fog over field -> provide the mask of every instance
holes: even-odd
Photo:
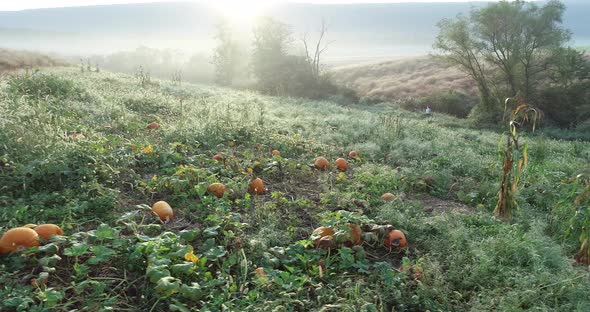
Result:
[[[590,311],[590,0],[489,1],[383,0],[0,0],[0,312],[41,311],[222,311],[259,312],[320,311],[324,312],[447,311]]]
[[[198,53],[210,55],[213,45],[213,30],[219,15],[215,8],[204,4],[188,2],[167,2],[163,3],[131,4],[59,8],[0,12],[0,43],[1,47],[34,50],[72,56],[112,53],[123,50],[132,50],[140,46],[161,49],[176,49],[187,55]],[[471,9],[484,6],[486,2],[456,3],[392,3],[370,4],[315,4],[297,3],[283,4],[270,7],[265,14],[290,25],[296,37],[317,31],[322,20],[326,21],[328,28],[327,38],[331,43],[324,57],[327,63],[337,63],[426,54],[430,51],[437,29],[436,25],[441,19],[453,17],[460,13],[468,13]],[[590,46],[590,29],[585,21],[590,2],[575,0],[565,1],[567,7],[564,23],[573,33],[573,45]],[[251,20],[242,20],[237,22],[244,44],[248,42],[251,35]]]

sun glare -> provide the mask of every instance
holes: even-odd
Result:
[[[278,1],[264,0],[213,0],[209,2],[217,12],[227,18],[235,20],[247,20],[264,14],[266,10],[268,10],[272,4]]]

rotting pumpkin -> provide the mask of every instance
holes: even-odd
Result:
[[[39,235],[33,230],[29,228],[23,227],[18,227],[9,230],[4,233],[0,239],[0,253],[8,253],[18,251],[22,249],[31,247],[40,246]]]
[[[327,249],[332,248],[337,242],[334,241],[334,236],[336,236],[334,229],[330,227],[323,227],[316,228],[312,233],[310,237],[314,239],[313,241],[314,245],[318,248]],[[344,234],[344,236],[339,236],[344,239],[344,245],[358,245],[362,244],[362,236],[363,232],[361,228],[357,225],[352,223],[348,223],[347,226],[349,229]]]
[[[218,198],[223,198],[225,190],[226,190],[225,185],[221,183],[212,183],[207,189],[208,192],[214,195]]]
[[[174,215],[173,211],[171,207],[167,202],[163,201],[157,201],[152,207],[152,211],[157,214],[162,221],[167,222],[171,221],[174,217]]]
[[[351,241],[352,245],[358,245],[362,244],[363,240],[362,239],[363,232],[361,228],[356,224],[352,223],[349,223],[348,226],[350,227],[350,231],[348,232],[351,236]]]
[[[357,152],[353,150],[354,151],[350,151],[348,155],[349,160],[350,159],[353,159],[357,157],[358,155],[358,153]]]
[[[324,237],[330,236],[330,237],[334,235],[335,233],[332,228],[323,226],[317,228],[312,232],[311,237],[316,237],[313,241],[316,245],[317,247],[318,242]]]
[[[394,248],[405,248],[407,245],[407,241],[405,235],[402,231],[398,230],[391,230],[386,236],[384,240],[384,246],[389,249]]]

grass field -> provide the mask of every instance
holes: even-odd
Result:
[[[474,82],[464,73],[431,56],[421,56],[417,57],[408,57],[396,59],[339,66],[333,67],[333,78],[336,83],[351,88],[356,91],[362,96],[375,96],[393,100],[411,98],[423,98],[434,94],[447,92],[451,90],[464,93],[472,97],[477,98],[477,88]]]
[[[66,64],[65,62],[40,53],[0,48],[0,74],[25,68],[32,68],[54,66],[62,66]]]
[[[503,165],[497,154],[501,133],[469,128],[465,121],[437,114],[431,119],[384,104],[367,108],[290,98],[268,97],[252,92],[169,82],[108,73],[83,72],[70,68],[57,68],[27,75],[5,77],[0,84],[0,232],[27,224],[55,223],[63,228],[66,236],[56,236],[42,246],[0,256],[0,311],[525,311],[590,311],[590,273],[574,261],[579,231],[568,222],[576,215],[572,203],[583,187],[569,180],[590,164],[590,142],[559,141],[536,135],[522,137],[529,145],[530,162],[522,178],[518,199],[520,208],[511,221],[502,221],[492,216]],[[337,248],[317,249],[309,236],[318,226],[332,226]],[[403,232],[409,241],[407,248],[384,248],[383,228],[388,225]],[[149,209],[158,200],[166,200],[174,210],[174,220],[164,224]],[[360,155],[349,161],[350,170],[341,173],[334,168],[334,160],[355,149]],[[247,193],[250,179],[262,177],[267,191],[261,196]],[[351,246],[350,223],[364,229],[362,245]],[[207,186],[218,181],[228,187],[222,199],[207,193]],[[323,172],[312,168],[315,157],[324,155],[333,165]],[[383,201],[380,196],[388,191],[396,195],[393,201]],[[153,121],[161,126],[153,131],[145,127]],[[211,159],[219,153],[223,161]]]

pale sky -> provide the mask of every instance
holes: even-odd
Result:
[[[40,8],[62,7],[95,5],[100,5],[124,3],[168,2],[176,2],[180,0],[152,0],[154,1],[146,0],[0,0],[0,11],[9,11]],[[329,4],[338,3],[382,3],[405,2],[460,2],[483,1],[491,1],[489,0],[355,0],[271,0],[192,0],[196,2],[202,2],[218,4],[220,2],[239,2],[243,6],[246,2],[258,4],[261,2],[271,3],[292,2],[317,3]]]

